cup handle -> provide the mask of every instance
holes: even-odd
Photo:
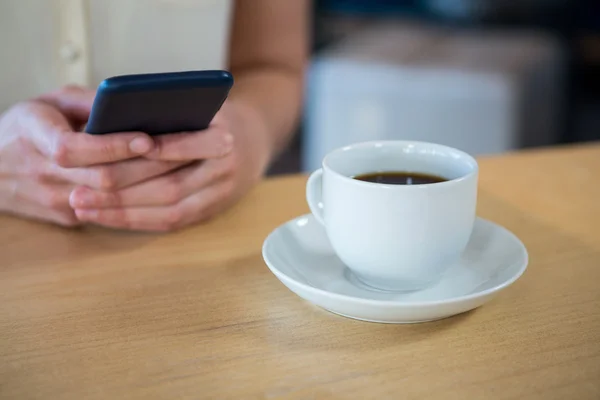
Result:
[[[309,178],[306,185],[306,196],[307,202],[312,213],[318,222],[324,225],[323,211],[324,207],[322,200],[322,182],[323,172],[322,167],[312,173]]]

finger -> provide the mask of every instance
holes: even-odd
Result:
[[[105,135],[93,135],[64,130],[55,132],[46,132],[42,134],[50,134],[52,138],[48,146],[40,150],[58,165],[65,168],[83,167],[126,160],[143,155],[152,150],[154,146],[152,139],[147,135],[141,132],[116,133]]]
[[[37,99],[48,103],[59,109],[64,114],[69,118],[74,119],[81,123],[87,121],[90,115],[96,93],[95,91],[76,85],[68,85],[60,89],[40,96]]]
[[[76,209],[75,213],[80,220],[114,228],[147,231],[171,231],[196,223],[203,222],[214,215],[225,206],[228,202],[224,200],[230,197],[232,189],[232,182],[226,181],[216,185],[212,185],[174,205],[158,207],[146,207],[99,209]]]
[[[79,187],[74,190],[70,198],[72,208],[102,208],[156,206],[163,206],[177,203],[194,193],[224,177],[229,170],[226,163],[221,160],[210,160],[202,164],[195,163],[170,173],[118,191],[99,191],[84,187]]]
[[[60,166],[69,168],[102,164],[115,162],[130,159],[147,153],[153,149],[154,144],[151,138],[147,135],[141,132],[137,132],[117,133],[105,135],[92,135],[83,133],[67,132],[62,132],[58,137],[53,149],[51,151],[52,158]]]
[[[73,210],[68,204],[68,197],[73,187],[66,185],[49,185],[32,180],[26,181],[11,182],[11,186],[9,191],[5,191],[1,186],[0,190],[11,193],[8,207],[12,213],[33,219],[49,221],[55,223],[65,226],[74,226],[79,224],[80,222],[76,217]]]
[[[187,162],[171,161],[150,160],[143,158],[136,158],[120,162],[82,168],[64,168],[54,165],[49,165],[48,169],[50,173],[58,179],[94,189],[103,191],[110,190],[118,190],[135,184],[139,184],[147,180],[161,175],[181,167],[187,164]]]
[[[105,135],[92,135],[73,131],[64,115],[54,108],[44,103],[30,102],[23,111],[24,117],[20,119],[21,128],[25,131],[41,153],[60,166],[68,168],[86,166],[118,161],[140,156],[146,154],[154,148],[154,142],[148,135],[138,132],[117,133]]]
[[[32,203],[26,203],[24,202],[9,211],[13,214],[23,218],[30,219],[42,222],[47,222],[59,225],[65,227],[75,227],[84,224],[75,215],[73,209],[58,210],[46,209]]]
[[[24,201],[34,203],[46,209],[53,209],[57,210],[70,209],[69,200],[70,193],[73,189],[73,185],[63,184],[49,184],[32,180],[18,181],[14,187],[13,198],[18,202]]]
[[[224,129],[212,124],[208,129],[201,131],[179,133],[155,136],[155,149],[145,156],[152,159],[171,160],[175,161],[186,160],[197,160],[223,157],[230,153],[233,148],[233,136]]]

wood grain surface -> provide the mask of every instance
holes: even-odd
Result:
[[[286,289],[265,267],[260,252],[264,237],[279,224],[307,211],[304,195],[305,176],[278,178],[264,182],[236,208],[208,224],[172,234],[125,233],[94,228],[70,230],[0,216],[0,399],[343,399],[600,399],[600,148],[599,144],[521,152],[479,160],[481,168],[478,214],[506,226],[522,239],[530,253],[530,266],[523,277],[495,299],[477,310],[438,322],[410,325],[388,325],[360,322],[336,316],[308,304]]]

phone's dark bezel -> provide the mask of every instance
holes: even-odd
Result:
[[[228,71],[218,70],[209,70],[114,76],[105,80],[99,86],[85,131],[91,134],[104,134],[127,131],[143,131],[151,135],[201,130],[206,128],[227,97],[233,83],[233,77]]]

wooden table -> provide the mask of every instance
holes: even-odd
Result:
[[[524,152],[481,160],[479,215],[502,224],[522,238],[530,253],[530,267],[522,278],[491,302],[474,311],[442,321],[413,325],[386,325],[360,322],[336,316],[311,306],[286,289],[265,267],[259,251],[264,237],[279,224],[308,210],[304,198],[305,176],[267,180],[234,210],[206,225],[169,235],[122,233],[98,229],[73,231],[0,217],[0,399],[199,399],[309,398],[502,399],[600,399],[600,145]]]

